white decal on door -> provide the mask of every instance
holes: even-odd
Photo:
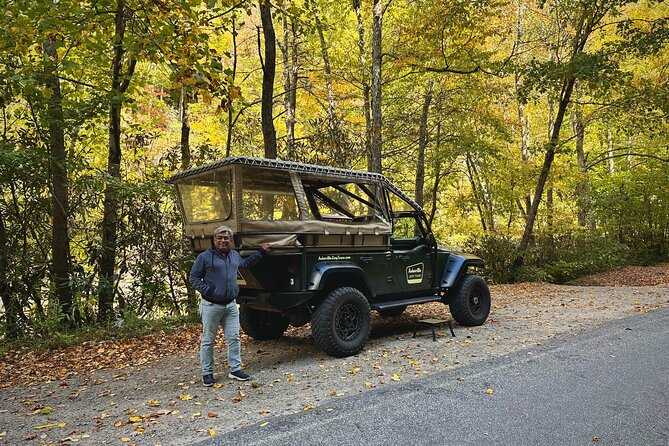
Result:
[[[423,281],[423,277],[424,263],[419,263],[417,264],[411,265],[406,268],[406,276],[408,284],[419,284]]]

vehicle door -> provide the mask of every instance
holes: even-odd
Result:
[[[393,270],[396,284],[400,286],[404,295],[419,295],[432,288],[435,250],[428,242],[427,232],[422,223],[420,216],[417,212],[396,213],[393,219],[393,233],[391,239],[391,243],[393,262]]]

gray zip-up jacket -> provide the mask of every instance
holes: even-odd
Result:
[[[189,281],[201,294],[203,299],[212,303],[226,305],[233,301],[239,293],[239,287],[237,283],[237,273],[239,268],[248,268],[258,263],[262,257],[264,252],[261,247],[251,255],[243,258],[237,251],[231,249],[225,257],[219,251],[211,247],[198,255],[190,272]]]

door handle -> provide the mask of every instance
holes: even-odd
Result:
[[[398,257],[399,259],[404,261],[408,261],[410,257],[407,255],[399,255]]]
[[[372,257],[364,256],[365,257],[360,257],[361,262],[365,263],[366,264],[370,263],[374,260],[373,259]]]

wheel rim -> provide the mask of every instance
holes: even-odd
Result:
[[[483,307],[484,297],[481,288],[475,287],[472,291],[469,297],[469,305],[472,313],[476,314],[480,313]]]
[[[361,317],[362,315],[360,310],[356,305],[349,303],[340,306],[335,317],[335,330],[338,337],[345,341],[350,341],[356,338],[360,330],[361,324]]]

